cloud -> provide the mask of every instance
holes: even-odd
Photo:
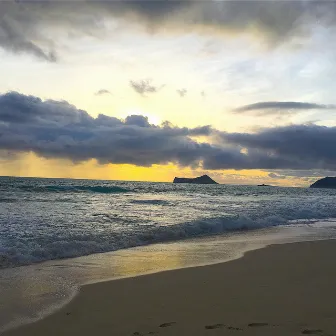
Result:
[[[184,97],[187,93],[187,91],[184,87],[183,89],[177,89],[176,92],[181,96],[179,97]]]
[[[288,177],[309,178],[315,178],[313,179],[319,178],[325,176],[336,176],[336,170],[324,170],[320,169],[302,170],[291,170],[285,169],[287,170],[274,170],[273,173],[284,178]]]
[[[11,92],[0,95],[0,149],[14,153],[33,152],[40,156],[48,158],[66,158],[76,162],[94,159],[101,163],[126,163],[141,166],[172,163],[182,166],[197,167],[204,169],[256,169],[275,170],[274,174],[281,175],[280,170],[307,170],[311,169],[334,170],[336,163],[336,154],[334,147],[336,140],[336,127],[328,127],[312,125],[302,125],[261,129],[256,133],[229,133],[220,131],[207,125],[194,128],[178,127],[166,122],[159,126],[150,124],[147,117],[139,115],[132,115],[123,120],[101,114],[96,118],[64,101],[42,100],[38,97],[25,95],[15,92]],[[199,135],[210,140],[203,142],[195,140]]]
[[[199,164],[202,154],[211,149],[208,144],[198,143],[190,138],[191,136],[208,135],[212,132],[210,126],[205,126],[191,129],[175,127],[168,123],[164,123],[161,127],[149,124],[147,117],[136,115],[129,116],[124,120],[100,114],[97,118],[92,118],[87,112],[77,109],[72,105],[66,102],[49,100],[43,101],[37,97],[23,95],[15,92],[0,95],[0,149],[9,150],[15,152],[33,152],[43,157],[66,158],[76,161],[84,161],[92,158],[96,159],[101,163],[127,163],[145,166],[162,163],[175,162],[181,165],[190,166]]]
[[[336,109],[336,105],[328,105],[312,103],[302,102],[292,102],[269,101],[265,102],[260,102],[252,104],[242,106],[232,110],[237,113],[248,113],[253,112],[251,113],[257,112],[259,115],[276,114],[284,111],[289,112],[293,112],[293,111],[297,112],[303,110],[315,110],[313,109],[327,110]]]
[[[0,45],[3,49],[11,51],[15,53],[27,52],[41,59],[51,62],[56,62],[57,58],[55,50],[46,51],[41,47],[37,44],[30,40],[25,39],[25,36],[20,31],[16,29],[15,25],[12,24],[11,21],[6,19],[6,17],[2,17],[0,20],[0,33],[2,33],[0,36]]]
[[[248,153],[256,152],[257,153],[267,153],[269,157],[275,160],[284,159],[288,162],[293,162],[292,166],[287,164],[287,167],[280,167],[284,162],[279,163],[279,167],[272,168],[317,169],[328,169],[333,170],[336,162],[336,153],[334,149],[334,144],[336,140],[336,127],[329,127],[313,125],[292,125],[290,126],[267,128],[263,129],[256,133],[221,133],[222,141],[234,145],[238,145],[244,148],[248,148]]]
[[[129,117],[128,115],[124,122],[125,125],[132,125],[140,127],[151,127],[150,123],[149,125],[148,117],[147,117],[140,115],[130,115]]]
[[[0,3],[0,47],[6,50],[16,53],[29,53],[39,58],[47,61],[54,62],[57,60],[56,52],[53,48],[52,40],[46,38],[38,31],[40,22],[47,28],[46,22],[38,16],[42,13],[34,13],[34,9],[30,7],[34,4],[30,4],[17,1],[5,1]]]
[[[109,90],[103,89],[98,90],[95,94],[95,95],[100,96],[104,95],[108,95],[112,94]]]
[[[165,33],[172,31],[182,33],[195,31],[209,33],[211,30],[223,34],[248,34],[261,37],[270,44],[282,43],[293,38],[309,35],[316,22],[325,27],[334,27],[336,22],[336,3],[332,1],[309,0],[297,1],[208,1],[189,0],[183,1],[118,0],[112,1],[99,0],[83,1],[35,1],[31,0],[19,1],[0,1],[0,46],[6,50],[18,53],[29,53],[44,60],[53,61],[57,59],[56,52],[60,39],[66,38],[69,34],[74,37],[79,35],[100,36],[112,25],[106,24],[111,21],[114,27],[120,23],[123,29],[138,29],[142,27],[149,31]]]
[[[288,177],[286,176],[273,173],[269,173],[268,176],[273,179],[285,179]]]
[[[150,80],[146,80],[132,81],[131,79],[130,84],[130,86],[139,94],[143,96],[145,96],[146,93],[155,93],[159,91],[163,86],[159,87],[152,85]]]

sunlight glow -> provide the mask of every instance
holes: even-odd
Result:
[[[136,108],[130,108],[132,109],[128,109],[127,111],[122,117],[124,120],[127,116],[134,115],[141,115],[148,118],[148,121],[150,124],[159,125],[163,122],[162,121],[157,115],[151,113],[145,112],[140,109]]]

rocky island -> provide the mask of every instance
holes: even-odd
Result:
[[[175,177],[173,183],[182,183],[201,184],[219,184],[216,182],[207,175],[204,175],[199,177],[193,178],[181,178]]]
[[[336,188],[336,177],[326,177],[319,180],[318,180],[309,187],[311,188]]]

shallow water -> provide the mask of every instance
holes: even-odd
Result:
[[[240,257],[247,251],[264,247],[270,244],[278,244],[310,240],[329,239],[336,239],[336,222],[331,220],[327,222],[317,222],[310,224],[296,224],[244,232],[237,232],[216,236],[199,238],[176,242],[157,244],[111,252],[55,261],[49,261],[38,264],[0,270],[0,331],[24,323],[36,320],[52,312],[65,304],[74,297],[82,285],[91,283],[132,276],[200,265],[206,265],[235,259]]]

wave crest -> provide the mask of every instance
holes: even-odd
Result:
[[[12,267],[39,262],[47,260],[77,257],[96,253],[109,252],[117,250],[156,243],[167,242],[212,235],[235,231],[251,230],[279,225],[290,224],[289,219],[276,216],[268,216],[264,218],[256,220],[246,216],[225,216],[227,217],[205,219],[182,223],[175,225],[146,227],[145,229],[131,232],[115,232],[112,234],[103,233],[94,235],[80,234],[76,234],[75,236],[59,235],[44,237],[43,244],[37,244],[27,245],[18,242],[16,246],[6,247],[0,247],[0,268]]]

